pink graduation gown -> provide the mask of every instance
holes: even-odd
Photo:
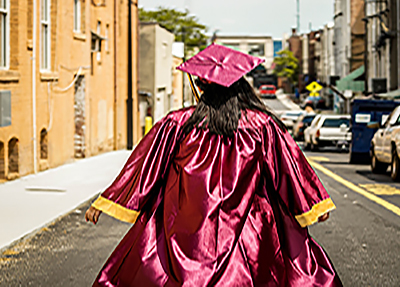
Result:
[[[239,127],[233,138],[225,138],[198,127],[185,137],[182,132],[182,126],[194,111],[193,107],[171,113],[157,123],[142,140],[133,152],[117,178],[94,202],[93,206],[118,219],[134,224],[107,261],[92,286],[299,286],[342,286],[341,282],[332,264],[324,251],[310,236],[306,227],[318,221],[318,217],[336,208],[323,185],[292,137],[278,126],[271,117],[261,112],[248,110],[239,121]]]

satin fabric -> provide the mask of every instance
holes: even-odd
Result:
[[[129,209],[142,212],[137,221],[116,248],[100,272],[93,286],[343,286],[324,250],[310,237],[307,228],[302,228],[294,216],[309,212],[313,206],[329,197],[322,183],[291,136],[277,125],[272,118],[261,112],[250,110],[243,114],[234,137],[229,139],[199,128],[184,136],[181,128],[193,111],[193,107],[171,113],[156,124],[133,152],[119,175],[101,196]]]
[[[205,79],[223,86],[228,87],[266,60],[254,56],[231,49],[225,46],[213,43],[209,46],[177,67],[177,69],[192,75]]]

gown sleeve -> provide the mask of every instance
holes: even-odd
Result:
[[[125,222],[134,223],[139,215],[141,209],[148,200],[153,196],[158,196],[162,186],[161,182],[167,170],[171,156],[176,145],[179,131],[177,122],[167,116],[155,124],[146,136],[139,143],[132,153],[119,174],[112,184],[93,202],[92,206],[111,216]]]
[[[313,224],[317,222],[319,217],[328,212],[336,208],[323,184],[314,170],[311,166],[300,148],[288,132],[283,130],[271,118],[264,128],[263,136],[264,154],[264,161],[271,185],[278,194],[278,196],[284,204],[291,215],[295,218],[302,228]]]

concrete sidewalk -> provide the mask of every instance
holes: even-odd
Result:
[[[116,177],[132,151],[122,150],[111,152],[81,160],[39,173],[35,175],[29,175],[16,180],[0,184],[0,249],[4,248],[13,242],[30,233],[41,228],[61,216],[69,212],[82,203],[88,200],[106,188]]]

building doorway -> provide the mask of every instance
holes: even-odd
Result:
[[[77,81],[75,82],[74,95],[74,121],[75,125],[74,146],[74,158],[85,158],[85,110],[85,78],[83,75],[79,75]]]
[[[8,173],[18,173],[19,171],[19,155],[18,144],[18,140],[17,138],[13,138],[9,141],[8,146]]]
[[[0,142],[0,179],[5,179],[5,165],[4,148],[4,143],[2,142]]]

